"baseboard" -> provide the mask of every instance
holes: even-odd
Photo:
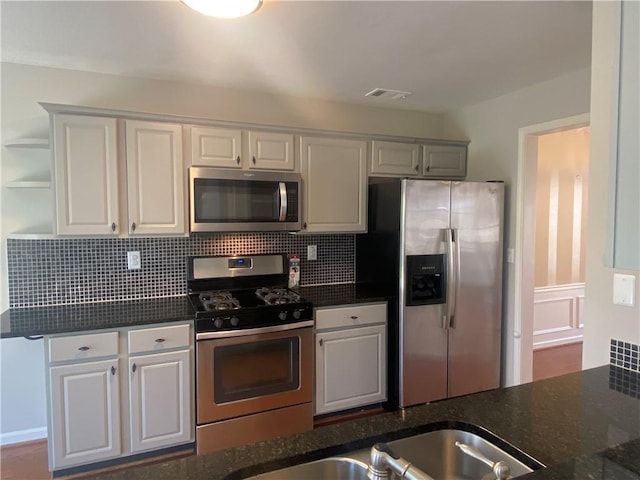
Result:
[[[47,438],[47,426],[43,427],[16,431],[4,433],[0,434],[0,445],[7,445],[26,442],[40,439]]]

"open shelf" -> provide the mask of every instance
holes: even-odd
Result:
[[[29,188],[50,189],[52,185],[51,181],[47,180],[19,180],[17,181],[8,182],[4,187],[11,188]]]
[[[19,148],[42,149],[49,149],[50,147],[49,139],[45,138],[23,138],[10,141],[4,144],[5,147],[12,148]]]

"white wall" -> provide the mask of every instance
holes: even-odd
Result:
[[[587,239],[585,310],[585,326],[583,356],[583,366],[587,368],[609,363],[609,346],[611,338],[640,344],[640,275],[636,272],[618,270],[606,267],[605,263],[610,245],[608,241],[613,233],[609,216],[610,180],[613,158],[612,153],[616,138],[612,128],[617,114],[617,106],[612,93],[617,89],[616,60],[619,56],[617,42],[619,35],[619,4],[615,2],[594,2],[593,12],[592,77],[591,102],[591,144],[589,212]],[[636,278],[635,307],[618,306],[612,304],[614,272],[634,274]],[[635,32],[628,32],[638,38],[639,27],[636,23]],[[637,214],[639,205],[629,205]],[[630,141],[638,141],[637,134]],[[635,131],[639,132],[640,128],[636,123]],[[634,161],[640,161],[636,155]],[[640,86],[635,85],[636,92]]]
[[[505,247],[515,247],[517,162],[518,154],[518,132],[520,128],[589,112],[590,80],[590,71],[586,68],[518,91],[465,108],[444,116],[443,123],[443,134],[448,138],[467,138],[471,140],[468,154],[469,162],[467,179],[479,181],[494,179],[503,180],[506,185],[505,228]],[[514,346],[514,264],[505,264],[505,291],[504,304],[505,334],[504,352],[506,363],[503,378],[507,384],[512,384],[513,366],[509,360],[513,358]]]
[[[37,103],[45,102],[181,115],[213,119],[361,133],[437,138],[441,137],[441,117],[431,113],[350,105],[311,99],[269,95],[201,85],[133,78],[76,71],[2,63],[1,68],[1,142],[23,137],[46,137],[48,133],[48,115]],[[2,361],[0,368],[1,406],[0,443],[27,440],[46,424],[42,341],[33,342],[23,339],[7,339],[0,342]],[[8,308],[6,257],[6,238],[9,233],[20,229],[23,215],[34,215],[46,218],[51,205],[41,205],[41,211],[25,211],[23,207],[15,208],[21,193],[2,189],[0,232],[2,241],[0,296],[0,312]],[[11,179],[21,167],[18,153],[2,148],[2,179]],[[40,192],[44,199],[52,199],[50,194]]]

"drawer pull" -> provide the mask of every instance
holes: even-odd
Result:
[[[323,344],[323,340],[322,337],[319,341],[319,344],[322,348]]]
[[[135,363],[134,363],[132,367],[132,372],[135,373],[137,369],[137,367]]]
[[[358,318],[358,316],[351,315],[353,316],[349,317],[353,320],[359,319]]]
[[[86,346],[82,346],[78,348],[78,350],[83,352],[86,351],[90,350],[90,347]]]
[[[114,375],[115,375],[116,371],[115,367],[113,365],[111,368],[111,374]]]
[[[166,341],[164,338],[158,338],[154,341],[157,343],[162,343]]]

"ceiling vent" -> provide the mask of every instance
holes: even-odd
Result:
[[[389,89],[380,88],[376,88],[365,95],[366,96],[391,99],[395,100],[399,99],[403,99],[412,94],[411,92],[402,91]]]

